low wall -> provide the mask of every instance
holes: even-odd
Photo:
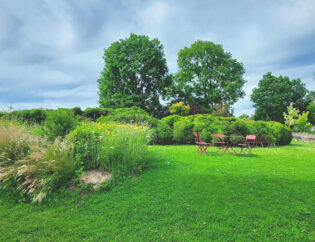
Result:
[[[292,133],[293,135],[293,140],[299,141],[310,142],[315,142],[315,134],[303,133],[298,133],[294,132]]]

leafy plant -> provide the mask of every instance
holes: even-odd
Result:
[[[61,136],[59,137],[64,137],[77,126],[77,122],[72,111],[63,109],[59,109],[52,111],[48,112],[46,121],[45,122],[45,127],[49,140],[54,140],[56,137]]]
[[[136,172],[142,169],[145,162],[145,157],[147,149],[147,145],[150,141],[152,135],[151,131],[148,127],[135,124],[121,124],[110,122],[112,123],[83,123],[73,131],[70,133],[69,137],[75,144],[74,149],[77,161],[82,163],[85,169],[99,168],[121,174],[127,174]]]
[[[193,143],[194,139],[193,127],[193,123],[192,120],[188,119],[184,119],[174,123],[174,140],[178,143],[185,144],[189,144]]]
[[[189,105],[185,105],[184,102],[180,101],[180,102],[173,104],[169,107],[169,110],[171,114],[177,114],[182,116],[186,116],[189,115],[190,111],[190,107]]]
[[[288,106],[287,110],[288,109],[287,113],[284,112],[283,114],[285,122],[285,123],[288,127],[292,127],[295,123],[298,117],[299,110],[293,107],[293,103],[292,103]]]
[[[308,130],[311,126],[311,123],[308,122],[308,116],[309,112],[303,112],[303,113],[299,115],[297,120],[296,121],[294,126],[294,130],[298,132],[304,132]]]
[[[173,141],[173,132],[170,126],[165,122],[160,121],[157,126],[155,130],[155,143],[160,144],[171,144]]]

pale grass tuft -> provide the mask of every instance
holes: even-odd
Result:
[[[56,140],[53,144],[49,143],[44,139],[34,136],[27,132],[25,127],[12,124],[0,125],[0,147],[2,151],[0,159],[0,188],[4,189],[15,184],[14,188],[31,197],[33,202],[40,202],[50,193],[59,186],[61,181],[68,179],[74,171],[75,167],[75,161],[73,157],[73,145],[67,141]]]

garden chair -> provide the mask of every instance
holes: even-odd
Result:
[[[226,143],[225,140],[224,142],[225,136],[222,134],[218,134],[216,133],[212,135],[213,137],[213,141],[212,143],[214,148],[216,145],[217,144],[219,148],[218,148],[217,152],[218,152],[225,147]]]
[[[245,139],[245,142],[237,145],[241,147],[241,153],[243,153],[243,149],[246,148],[248,149],[248,153],[251,154],[252,152],[251,153],[252,146],[253,148],[256,142],[256,136],[254,135],[247,135]]]
[[[200,155],[203,155],[201,154],[206,153],[208,156],[209,154],[207,152],[208,147],[212,145],[209,143],[204,142],[202,141],[200,136],[200,132],[195,132],[195,142],[197,146],[198,144],[198,147],[197,152],[201,152]]]

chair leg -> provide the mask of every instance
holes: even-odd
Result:
[[[209,156],[209,153],[208,155],[207,150],[209,146],[203,146],[203,149],[201,153],[200,154],[201,156],[204,152],[205,153]]]

